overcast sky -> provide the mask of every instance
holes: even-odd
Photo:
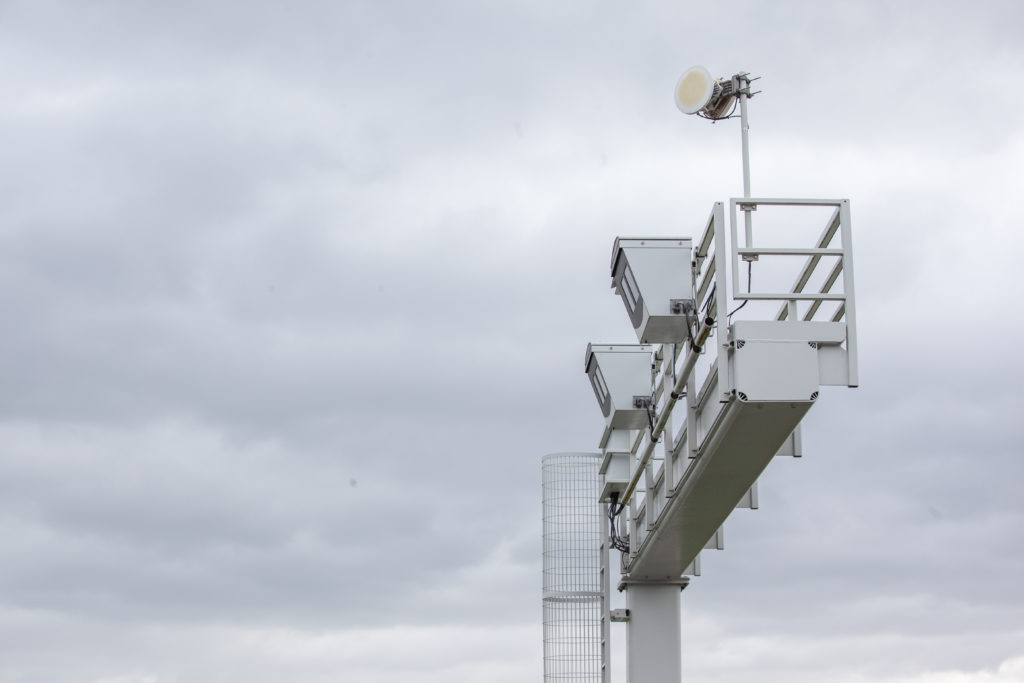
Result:
[[[715,202],[741,193],[738,125],[682,117],[671,102],[675,79],[693,63],[725,76],[744,69],[764,77],[751,108],[754,195],[851,198],[861,351],[861,388],[827,388],[805,422],[805,458],[773,462],[760,483],[760,511],[739,510],[726,525],[726,551],[704,553],[702,574],[683,595],[684,681],[948,683],[1024,681],[1024,451],[1020,200],[1024,194],[1024,6],[1017,2],[729,2],[238,1],[0,0],[0,683],[516,682],[541,680],[540,459],[546,452],[595,449],[603,421],[582,369],[586,343],[635,340],[621,303],[608,290],[608,260],[615,235],[695,235]]]

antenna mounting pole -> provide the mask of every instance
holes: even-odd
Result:
[[[750,81],[749,74],[742,72],[733,77],[733,87],[738,96],[740,108],[741,124],[743,187],[743,197],[747,199],[751,198],[750,179],[749,140],[749,126],[747,100],[750,95]],[[755,204],[741,204],[740,209],[744,212],[745,243],[746,248],[753,248],[752,239],[752,211],[756,210]],[[743,255],[743,261],[758,261],[758,255]]]

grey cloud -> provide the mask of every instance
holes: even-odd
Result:
[[[669,93],[681,67],[702,62],[721,74],[744,68],[765,75],[752,107],[755,189],[783,193],[849,194],[853,200],[863,387],[825,391],[806,424],[806,459],[773,463],[763,478],[760,512],[739,511],[726,525],[727,551],[705,557],[705,572],[684,595],[686,635],[687,668],[711,680],[890,680],[957,668],[976,672],[1019,654],[1020,566],[1019,363],[1014,359],[1017,238],[1002,202],[1016,191],[1019,94],[1003,85],[1020,64],[1018,4],[742,3],[728,7],[632,3],[301,3],[284,11],[272,3],[82,4],[6,3],[0,51],[0,134],[5,172],[0,175],[0,536],[0,681],[252,680],[406,680],[413,660],[331,657],[318,637],[343,631],[353,643],[407,627],[423,653],[423,681],[511,680],[539,674],[539,455],[595,447],[602,423],[581,371],[587,341],[631,341],[632,333],[608,285],[607,261],[615,234],[695,233],[712,204],[739,191],[738,130],[679,118]],[[965,112],[949,99],[953,84],[977,105]],[[475,633],[474,659],[453,644]]]

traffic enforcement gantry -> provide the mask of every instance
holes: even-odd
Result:
[[[627,622],[628,683],[677,683],[681,676],[679,593],[700,570],[700,551],[724,548],[722,524],[735,507],[758,508],[757,478],[775,455],[802,456],[800,422],[818,399],[821,386],[858,386],[857,343],[849,201],[845,199],[780,199],[751,197],[747,106],[752,79],[746,72],[715,80],[704,67],[692,67],[676,83],[676,104],[682,112],[714,120],[728,119],[740,107],[744,196],[726,204],[716,203],[695,244],[690,237],[616,238],[611,259],[612,285],[626,309],[639,344],[589,344],[584,367],[606,421],[597,454],[551,454],[545,472],[545,676],[547,680],[610,681],[609,623]],[[611,610],[610,553],[620,552],[618,590],[626,592],[627,610]],[[824,220],[817,239],[796,238],[794,227],[816,212]],[[586,464],[600,460],[597,482]],[[781,223],[764,220],[780,211],[787,216]],[[605,521],[592,529],[587,511]],[[760,213],[755,241],[754,212]]]
[[[604,547],[622,551],[619,589],[627,591],[628,623],[630,681],[678,680],[679,589],[698,571],[701,550],[723,548],[722,524],[735,507],[757,507],[756,480],[775,455],[801,455],[799,423],[818,399],[821,385],[857,386],[856,330],[849,200],[743,198],[730,200],[728,236],[725,205],[717,202],[695,247],[689,238],[618,238],[613,248],[611,272],[615,291],[621,296],[640,344],[589,344],[584,367],[607,423],[601,439],[600,501],[609,508]],[[758,210],[831,211],[814,243],[793,247],[756,247],[752,228],[744,232],[743,246],[739,245],[738,213]],[[790,287],[777,291],[752,290],[754,268],[770,271],[768,261],[777,257],[805,257]],[[610,596],[606,595],[602,630],[607,644]],[[603,552],[603,573],[608,575],[607,552]],[[601,660],[608,666],[607,646]]]

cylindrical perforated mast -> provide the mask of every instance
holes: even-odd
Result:
[[[601,455],[594,453],[557,453],[545,456],[542,461],[543,483],[543,591],[544,669],[546,682],[565,681],[584,683],[601,683],[601,525],[602,519],[598,496],[598,471]]]

